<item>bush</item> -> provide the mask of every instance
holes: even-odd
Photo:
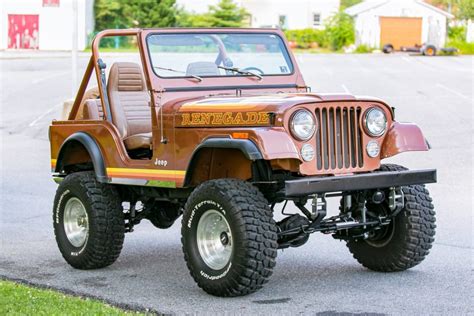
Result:
[[[355,53],[361,53],[359,54],[368,53],[372,53],[374,49],[366,45],[362,44],[358,46],[357,47],[354,52]]]
[[[310,29],[302,29],[300,30],[289,30],[285,31],[285,35],[290,42],[296,43],[296,47],[305,49],[313,47],[327,47],[328,44],[324,30]]]
[[[326,25],[326,34],[329,39],[330,48],[335,51],[339,50],[345,46],[354,43],[355,37],[355,31],[353,18],[349,15],[341,11],[333,16],[329,19]]]
[[[453,40],[449,41],[448,42],[446,46],[449,47],[453,47],[458,49],[460,54],[467,55],[474,55],[474,43],[468,43],[465,41],[464,40],[460,41],[451,41]]]
[[[448,36],[449,40],[456,41],[464,41],[466,40],[466,36],[467,30],[465,26],[454,26],[448,28]]]

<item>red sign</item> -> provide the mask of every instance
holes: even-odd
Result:
[[[39,15],[16,15],[8,14],[8,48],[17,49],[38,49],[39,45]]]
[[[59,7],[60,3],[60,0],[43,0],[43,7]]]

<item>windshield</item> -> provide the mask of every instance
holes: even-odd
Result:
[[[293,66],[283,41],[278,35],[262,33],[180,33],[176,34],[154,34],[147,37],[147,42],[151,60],[154,71],[158,76],[166,78],[193,77],[201,80],[206,77],[247,76],[254,76],[260,79],[264,76],[273,75],[289,75],[293,73]]]

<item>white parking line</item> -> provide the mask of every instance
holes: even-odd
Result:
[[[61,106],[62,106],[62,103],[60,103],[51,108],[39,116],[29,124],[29,127],[31,127],[35,125],[42,119],[47,115],[51,113],[55,110]]]
[[[468,100],[470,101],[474,100],[472,98],[459,92],[448,87],[442,84],[438,83],[435,85],[451,93],[460,97]]]
[[[409,63],[412,63],[412,60],[405,56],[402,56],[401,59]]]
[[[347,89],[346,85],[342,84],[341,87],[344,89],[345,93],[350,94],[352,94],[348,88]]]
[[[32,84],[37,84],[44,81],[58,77],[64,76],[70,73],[68,72],[62,72],[58,73],[55,73],[39,78],[32,80]]]

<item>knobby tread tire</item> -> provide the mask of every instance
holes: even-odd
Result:
[[[185,210],[182,221],[182,241],[184,258],[192,276],[200,288],[212,295],[224,297],[242,296],[255,292],[268,282],[276,263],[277,251],[277,227],[267,201],[259,190],[248,182],[234,179],[219,179],[205,182],[196,188],[189,197],[185,206]],[[200,275],[200,268],[195,263],[197,258],[191,258],[192,254],[189,250],[190,237],[186,227],[193,207],[201,201],[216,196],[227,201],[229,217],[238,228],[233,234],[240,235],[243,242],[234,253],[232,261],[232,269],[224,279],[216,282],[205,279]]]
[[[89,222],[89,235],[84,248],[79,255],[72,256],[70,248],[68,244],[67,238],[61,228],[62,223],[57,224],[53,214],[53,219],[55,235],[61,254],[68,263],[75,268],[80,269],[96,269],[108,266],[115,262],[119,256],[123,245],[125,232],[124,217],[123,209],[121,205],[121,200],[115,188],[111,185],[105,184],[98,182],[94,172],[79,172],[68,175],[58,187],[54,204],[54,215],[57,211],[58,205],[58,200],[62,193],[68,190],[75,196],[79,198],[84,205],[88,214]]]
[[[356,241],[349,241],[347,245],[354,258],[365,267],[374,271],[387,272],[392,272],[401,271],[412,268],[422,262],[429,253],[434,241],[435,231],[435,213],[431,198],[428,191],[424,185],[411,185],[402,187],[405,200],[405,205],[401,212],[395,217],[395,229],[393,238],[386,246],[379,248],[371,246],[362,240]],[[386,164],[381,166],[380,171],[397,171],[408,170],[405,167],[393,164]]]

